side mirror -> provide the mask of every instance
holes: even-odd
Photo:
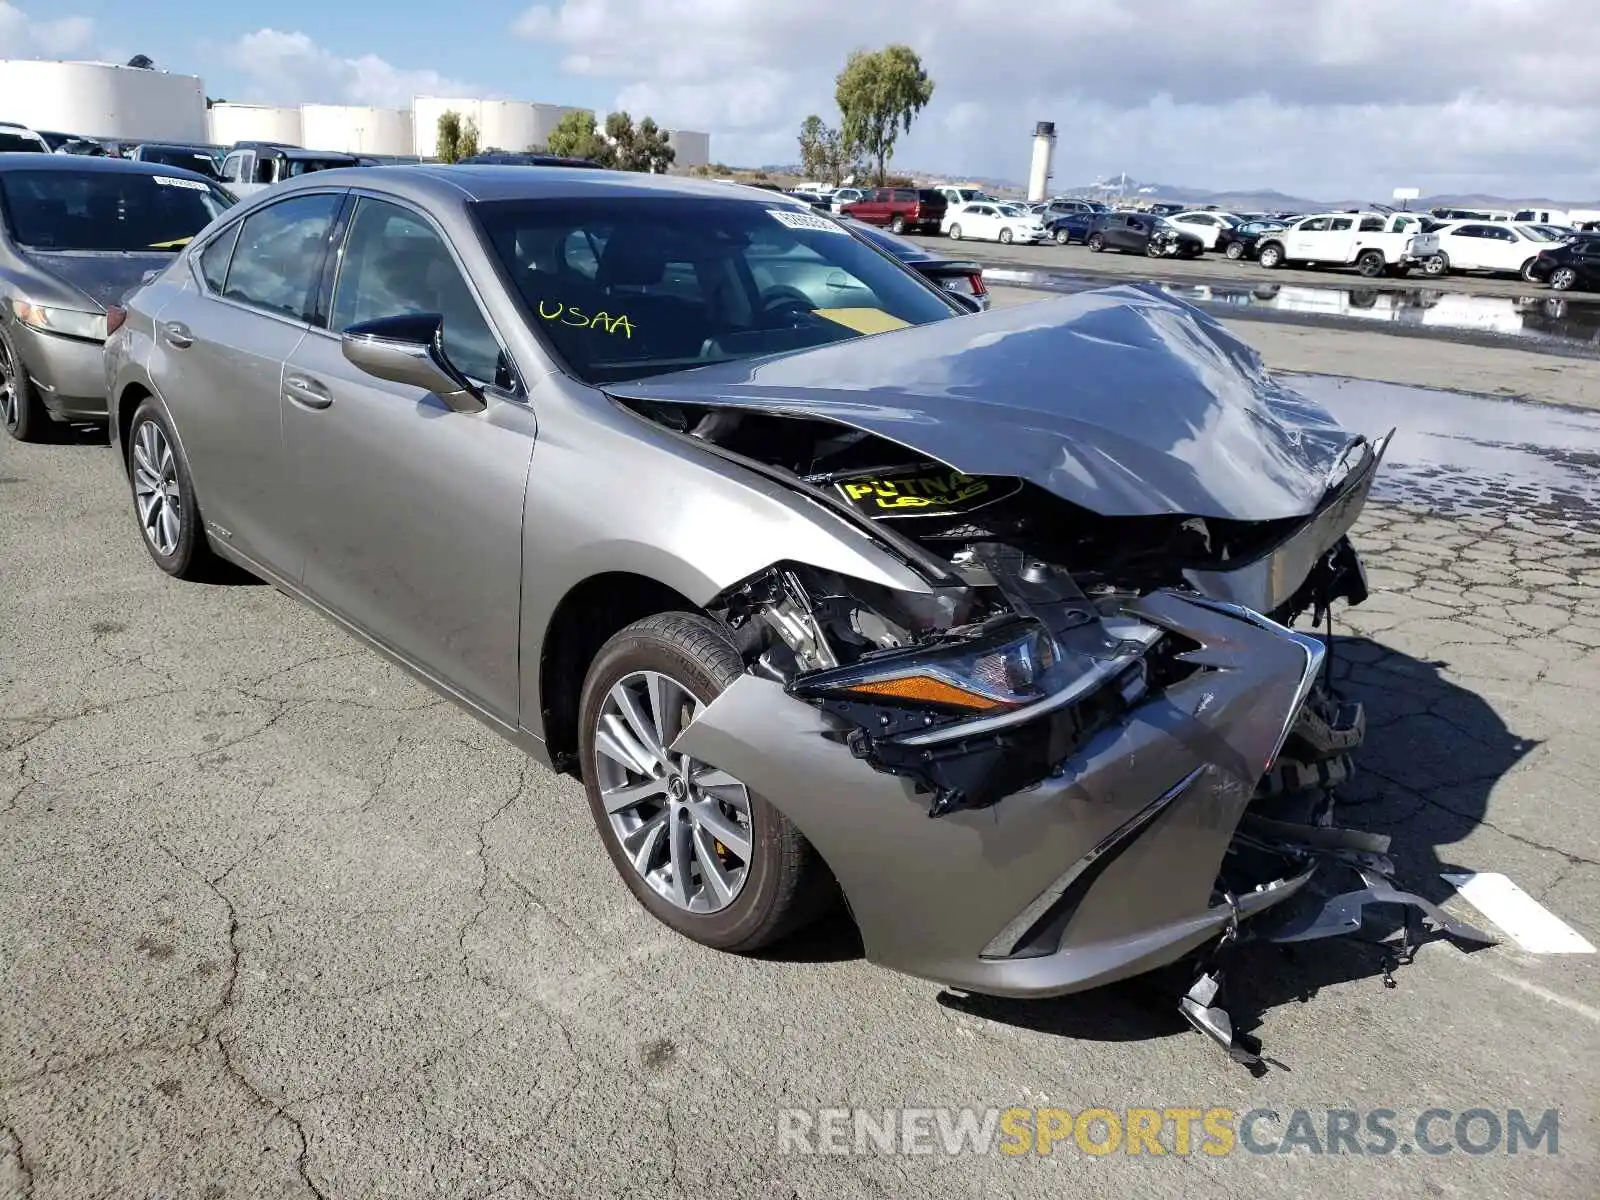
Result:
[[[443,317],[435,312],[382,318],[350,326],[341,333],[341,349],[346,360],[367,374],[391,382],[422,388],[438,396],[452,411],[464,413],[481,412],[487,407],[481,395],[448,361],[442,350]]]

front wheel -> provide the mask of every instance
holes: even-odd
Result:
[[[1001,229],[998,240],[1002,244],[1010,244],[1013,240],[1013,235],[1009,226]]]
[[[1423,261],[1423,272],[1430,277],[1441,277],[1448,273],[1449,269],[1448,260],[1444,254],[1440,253],[1431,256]]]
[[[1282,247],[1276,243],[1269,243],[1261,248],[1258,259],[1261,266],[1268,269],[1276,269],[1284,264],[1284,253]]]
[[[903,234],[907,227],[905,219],[901,216],[896,215],[892,220],[890,227],[892,232],[896,234]]]
[[[1103,235],[1095,233],[1090,235],[1086,242],[1091,252],[1098,253],[1102,252],[1105,247]]]
[[[1574,268],[1567,266],[1557,267],[1550,278],[1550,286],[1556,290],[1565,291],[1572,290],[1577,282],[1577,274]]]
[[[962,233],[961,228],[959,224],[955,224],[950,227],[948,236],[953,240],[961,241]]]
[[[1237,241],[1231,241],[1225,248],[1224,255],[1228,260],[1235,261],[1241,260],[1244,256],[1244,247],[1242,243]]]
[[[699,614],[670,611],[637,621],[607,641],[588,670],[580,703],[580,759],[587,798],[606,849],[629,891],[663,924],[709,947],[740,953],[759,950],[792,932],[820,912],[829,893],[828,875],[811,846],[788,818],[730,774],[669,749],[675,739],[716,697],[744,673],[744,664],[720,625]]]
[[[1069,232],[1065,229],[1060,229],[1054,232],[1054,239],[1058,245],[1065,246],[1069,245],[1071,240]]]
[[[48,440],[56,426],[43,407],[28,375],[27,370],[5,333],[0,333],[0,421],[10,436],[20,442],[39,442]]]

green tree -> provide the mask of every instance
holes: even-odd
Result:
[[[829,132],[820,115],[812,114],[807,116],[801,126],[798,138],[801,172],[809,178],[821,177],[827,171],[826,137]]]
[[[676,153],[669,141],[667,131],[661,129],[651,117],[647,116],[642,119],[637,128],[632,149],[632,160],[629,169],[653,173],[665,173],[675,161]]]
[[[479,133],[475,121],[468,117],[465,121],[455,110],[448,110],[440,115],[437,122],[436,155],[443,163],[454,163],[477,154],[479,150]]]
[[[846,146],[859,149],[875,167],[876,180],[881,186],[899,133],[908,132],[915,116],[930,102],[935,86],[914,50],[902,44],[894,44],[876,52],[857,50],[852,52],[843,71],[836,77],[836,98],[842,117],[841,133]]]
[[[582,109],[566,113],[547,139],[547,150],[551,155],[587,159],[605,167],[614,167],[616,163],[616,150],[599,131],[594,113]]]

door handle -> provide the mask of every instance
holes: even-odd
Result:
[[[290,374],[285,377],[283,385],[284,395],[291,401],[305,408],[319,410],[328,408],[334,402],[325,385],[314,379],[300,374]]]
[[[167,322],[162,325],[161,330],[163,339],[172,347],[178,349],[187,348],[193,344],[194,339],[192,334],[186,326],[178,322]]]

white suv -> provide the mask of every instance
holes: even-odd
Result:
[[[1438,237],[1422,232],[1422,219],[1414,213],[1347,212],[1318,214],[1305,217],[1286,228],[1263,236],[1259,244],[1259,265],[1270,269],[1294,263],[1355,266],[1360,275],[1371,278],[1387,274],[1401,275],[1438,254]]]

